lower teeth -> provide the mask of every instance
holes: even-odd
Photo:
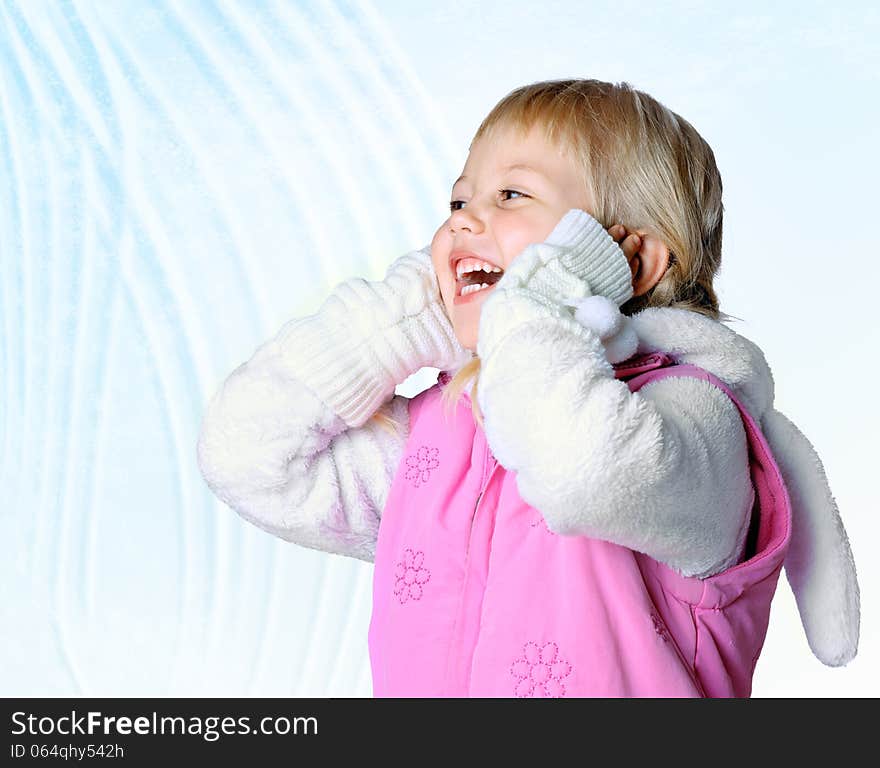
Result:
[[[489,284],[484,283],[480,284],[476,284],[465,286],[461,291],[461,295],[463,296],[489,287]]]

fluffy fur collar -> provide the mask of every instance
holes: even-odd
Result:
[[[760,422],[765,412],[774,405],[774,384],[771,372],[763,353],[757,345],[720,322],[694,311],[674,308],[648,308],[632,316],[630,322],[638,337],[638,354],[664,351],[679,362],[693,364],[710,372],[727,384],[743,402],[753,417]]]

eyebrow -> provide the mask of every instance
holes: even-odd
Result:
[[[501,169],[502,172],[508,172],[514,170],[523,170],[541,175],[545,175],[539,170],[526,164],[518,163],[517,164],[513,164]],[[467,175],[461,175],[453,184],[454,187],[458,182],[466,179]]]

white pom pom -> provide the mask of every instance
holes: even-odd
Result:
[[[620,328],[623,315],[621,314],[617,305],[607,297],[596,295],[574,300],[570,300],[565,303],[575,308],[574,318],[582,325],[594,331],[603,340],[617,333]]]
[[[631,357],[636,354],[638,347],[638,337],[633,328],[629,317],[622,316],[622,322],[620,330],[617,333],[603,341],[608,361],[613,364],[627,360]]]
[[[617,304],[606,297],[597,295],[575,300],[568,300],[563,302],[575,309],[574,316],[577,322],[595,332],[603,342],[607,359],[612,364],[626,360],[636,353],[638,346],[638,338],[628,318],[621,313]]]

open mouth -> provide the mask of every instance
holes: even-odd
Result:
[[[458,262],[456,269],[456,297],[464,297],[490,289],[502,276],[504,272],[501,268],[479,260],[470,258],[465,258]]]

